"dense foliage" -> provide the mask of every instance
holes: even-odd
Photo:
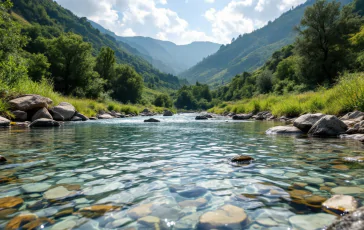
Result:
[[[248,98],[261,94],[273,93],[278,95],[285,94],[292,92],[303,92],[309,90],[314,90],[321,86],[330,87],[335,84],[340,74],[346,71],[354,72],[363,71],[363,47],[364,42],[363,37],[364,33],[363,20],[358,14],[361,0],[355,2],[351,4],[341,7],[339,2],[333,1],[318,0],[315,4],[307,8],[299,26],[297,26],[298,35],[294,44],[283,47],[281,50],[274,52],[269,60],[259,69],[250,74],[246,72],[235,77],[229,85],[221,87],[216,91],[216,95],[219,99],[227,101]]]
[[[212,107],[212,93],[211,93],[208,85],[202,84],[201,84],[197,82],[196,85],[186,86],[182,87],[177,93],[175,97],[176,97],[175,106],[180,109],[190,110],[194,110],[203,109],[205,110]]]

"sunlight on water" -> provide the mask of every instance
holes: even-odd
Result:
[[[279,229],[294,228],[309,215],[310,220],[323,218],[332,221],[335,217],[324,212],[320,206],[309,201],[291,198],[294,191],[303,190],[308,194],[327,198],[344,187],[351,187],[344,190],[361,202],[364,200],[364,168],[362,164],[349,164],[341,161],[342,157],[363,154],[364,150],[362,143],[333,139],[311,139],[304,137],[282,136],[268,136],[264,134],[265,130],[277,124],[270,122],[234,122],[223,117],[206,121],[194,121],[195,114],[187,114],[171,117],[157,117],[162,123],[144,123],[142,117],[67,124],[62,128],[52,129],[0,130],[0,154],[7,158],[8,162],[0,166],[0,197],[21,197],[25,202],[9,209],[0,210],[0,228],[4,229],[9,220],[21,213],[33,213],[43,220],[44,229],[62,229],[61,226],[78,229],[109,229],[134,227],[140,229],[160,228],[175,229],[207,228],[199,223],[201,215],[207,212],[217,210],[228,204],[244,209],[248,219],[240,227],[247,229],[266,229],[267,227]],[[256,160],[248,167],[234,167],[228,164],[228,159],[239,154],[250,155]],[[100,204],[100,211],[90,208]],[[324,226],[311,225],[312,229]]]

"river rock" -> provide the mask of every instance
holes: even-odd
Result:
[[[240,155],[239,156],[235,156],[230,159],[229,162],[231,165],[236,166],[242,166],[249,165],[253,160],[254,162],[254,158],[250,157],[251,156]]]
[[[196,116],[195,120],[208,120],[208,118],[206,116],[202,115],[200,116]]]
[[[77,220],[73,219],[69,218],[71,219],[65,219],[62,221],[52,226],[51,230],[67,230],[74,229],[77,225]]]
[[[347,139],[356,140],[364,142],[364,134],[350,134],[352,135],[346,134],[344,134],[339,136],[341,137],[339,138],[343,139]]]
[[[54,102],[51,99],[37,95],[26,95],[9,101],[10,105],[17,110],[26,111],[35,109],[46,108]]]
[[[90,119],[86,116],[76,111],[75,115],[73,115],[82,119],[82,121],[86,121]]]
[[[113,211],[120,208],[121,207],[118,207],[110,205],[95,205],[93,206],[81,208],[79,212],[84,216],[89,218],[93,218],[102,216],[107,212]]]
[[[14,119],[16,121],[18,121],[23,122],[27,120],[27,116],[28,116],[27,112],[22,111],[18,110],[14,111],[11,113],[15,116]]]
[[[233,116],[232,119],[235,120],[247,120],[251,118],[252,118],[253,114],[251,113],[249,114],[238,114]]]
[[[144,120],[144,122],[149,123],[155,123],[160,122],[160,121],[154,118],[149,118],[151,119]]]
[[[30,127],[56,127],[60,126],[60,123],[51,119],[41,118],[43,119],[38,119],[32,122],[29,126]]]
[[[51,185],[47,183],[30,183],[32,184],[28,184],[24,185],[21,187],[24,192],[27,193],[40,193],[45,191],[51,187]]]
[[[50,119],[52,120],[53,118],[46,108],[42,108],[40,109],[33,115],[31,121],[32,119],[32,122],[36,120],[44,118],[46,119]]]
[[[106,113],[104,114],[97,115],[99,116],[96,118],[101,119],[113,119],[114,117],[109,114]]]
[[[294,121],[293,125],[304,132],[306,132],[307,133],[315,123],[323,117],[326,115],[319,113],[315,113],[317,114],[306,114],[301,116]]]
[[[13,230],[22,228],[25,225],[29,223],[38,219],[38,217],[34,214],[20,214],[9,221],[5,228],[5,230]]]
[[[24,203],[24,200],[22,198],[18,197],[2,197],[4,198],[0,198],[0,210],[3,209],[16,208],[20,206]]]
[[[322,229],[326,226],[330,225],[331,223],[335,221],[336,217],[333,215],[331,215],[323,213],[317,213],[319,214],[299,215],[293,216],[289,218],[289,221],[295,230],[296,229],[305,230]]]
[[[361,207],[361,208],[346,215],[329,226],[326,230],[362,230],[364,229],[363,225],[364,221],[364,207]]]
[[[180,230],[195,229],[198,222],[199,218],[201,214],[202,213],[194,213],[187,216],[182,217],[182,218],[177,221],[174,227],[174,229]]]
[[[343,161],[350,162],[364,162],[364,156],[356,156],[354,157],[345,157],[344,156]]]
[[[188,207],[200,207],[205,205],[209,202],[204,198],[199,198],[195,200],[187,200],[180,202],[179,201],[179,206],[183,208]]]
[[[6,161],[8,160],[4,157],[0,155],[0,163],[8,162]]]
[[[69,121],[75,115],[76,111],[75,107],[69,103],[65,102],[61,102],[60,104],[56,106],[51,109],[53,112],[58,114],[62,116],[65,121]]]
[[[173,112],[169,111],[170,110],[165,110],[163,114],[163,116],[173,116]]]
[[[59,186],[54,188],[53,188],[49,190],[44,193],[43,197],[48,200],[60,200],[77,195],[77,192],[75,191],[70,191],[64,187],[63,186]]]
[[[354,197],[346,195],[335,195],[333,196],[322,204],[323,207],[327,209],[330,209],[342,212],[351,212],[356,210],[358,206],[357,202]]]
[[[200,217],[198,225],[198,228],[205,229],[241,229],[247,224],[248,220],[247,214],[245,213],[244,209],[231,205],[226,205],[215,211],[212,211],[205,213]]]
[[[348,128],[346,124],[340,120],[335,116],[331,115],[326,115],[316,122],[309,131],[308,134],[312,136],[338,136],[341,134],[345,134],[345,133]]]
[[[187,198],[198,197],[202,196],[207,193],[207,189],[203,187],[192,187],[194,188],[190,188],[179,192],[178,194],[183,197]]]
[[[346,195],[355,194],[359,194],[364,193],[364,188],[356,187],[336,187],[331,190],[331,192],[334,194],[341,194]]]
[[[143,226],[148,228],[149,229],[153,229],[157,230],[161,229],[161,222],[160,218],[153,216],[145,216],[147,217],[143,217],[139,219],[138,220],[138,224],[143,225]]]
[[[149,203],[150,204],[143,204],[138,206],[131,209],[127,212],[130,217],[136,219],[137,219],[150,215],[152,212],[152,208],[153,204]]]
[[[266,131],[267,136],[268,135],[283,134],[295,134],[295,135],[299,134],[303,134],[303,132],[299,129],[293,126],[277,126],[272,128],[271,128]]]
[[[10,120],[9,120],[5,118],[0,116],[0,127],[6,127],[10,126]]]
[[[345,120],[350,120],[357,119],[362,117],[362,118],[364,117],[364,113],[359,111],[353,111],[355,112],[351,112],[345,115],[340,119]]]
[[[75,122],[79,121],[83,121],[81,120],[83,119],[77,116],[73,116],[71,119],[71,121]]]

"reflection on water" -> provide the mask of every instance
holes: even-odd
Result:
[[[8,159],[8,163],[0,166],[0,197],[21,197],[25,202],[15,208],[0,210],[0,228],[4,228],[9,220],[21,213],[33,213],[43,220],[43,227],[51,229],[74,228],[78,229],[151,228],[160,227],[164,228],[185,229],[196,228],[201,215],[209,211],[216,210],[225,205],[230,204],[244,209],[249,219],[244,228],[251,229],[264,229],[268,227],[279,229],[294,227],[308,214],[315,214],[311,218],[322,218],[321,207],[302,200],[292,200],[292,189],[300,188],[308,193],[329,199],[334,188],[349,187],[357,189],[351,194],[361,202],[364,198],[364,166],[359,164],[348,164],[340,161],[343,157],[363,154],[364,150],[362,143],[335,139],[311,139],[304,137],[280,136],[265,136],[264,131],[275,124],[271,122],[226,122],[224,117],[208,121],[194,121],[194,114],[163,118],[161,123],[143,123],[143,118],[132,118],[69,124],[57,129],[0,130],[0,154]],[[250,167],[238,168],[227,164],[227,159],[238,154],[250,155],[256,159]],[[101,209],[96,211],[91,206]],[[146,216],[154,218],[141,219]]]

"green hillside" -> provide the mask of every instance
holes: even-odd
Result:
[[[101,33],[90,24],[86,18],[80,18],[76,16],[70,11],[65,9],[52,0],[14,0],[13,2],[14,6],[12,10],[19,15],[32,24],[35,25],[39,24],[42,28],[40,30],[43,37],[56,37],[62,32],[72,32],[81,35],[86,42],[90,42],[93,47],[93,52],[95,56],[103,46],[108,46],[114,50],[118,63],[131,65],[138,73],[142,75],[146,84],[158,88],[164,88],[177,89],[186,82],[181,82],[178,78],[170,74],[166,74],[161,72],[155,68],[140,56],[138,56],[139,52],[134,48],[125,43],[116,40],[112,37]],[[35,40],[36,36],[31,38]]]
[[[197,81],[207,83],[216,87],[227,83],[236,75],[246,71],[252,71],[264,64],[275,51],[280,49],[284,46],[292,43],[295,38],[295,33],[293,29],[300,21],[306,8],[314,3],[314,0],[308,0],[307,2],[285,13],[272,22],[269,22],[266,26],[251,33],[240,36],[233,42],[231,44],[221,47],[218,52],[212,55],[180,75],[181,77],[186,78],[189,82],[193,83]],[[341,0],[342,4],[347,4],[351,0]]]

